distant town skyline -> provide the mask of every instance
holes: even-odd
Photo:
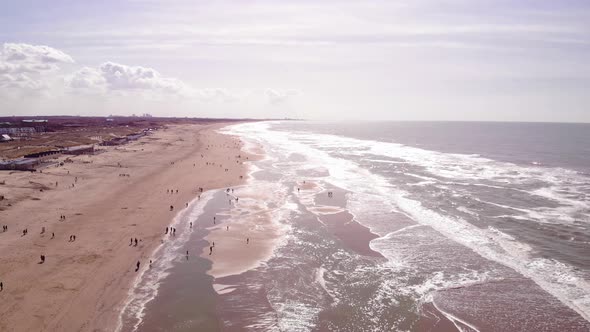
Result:
[[[391,1],[155,1],[58,1],[6,2],[0,14],[0,116],[23,115],[80,115],[95,116],[145,114],[156,116],[238,118],[301,118],[323,120],[414,120],[590,122],[590,1],[425,0]]]

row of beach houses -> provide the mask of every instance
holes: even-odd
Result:
[[[48,150],[27,155],[21,158],[2,161],[0,159],[0,170],[35,171],[37,167],[48,159],[58,155],[87,155],[95,153],[95,145],[81,145],[60,149]],[[149,132],[147,130],[140,133],[128,135],[124,137],[118,137],[108,141],[104,141],[99,144],[102,146],[113,146],[125,144],[129,142],[137,140],[145,135]]]

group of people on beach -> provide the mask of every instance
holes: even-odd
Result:
[[[176,236],[176,228],[168,226],[165,230],[165,235],[169,234],[172,236]],[[131,238],[129,246],[137,247],[139,242],[138,238]],[[167,189],[167,193],[172,194],[179,194],[179,189]],[[39,264],[44,264],[46,260],[45,254],[41,254]],[[138,272],[141,266],[141,262],[138,260],[135,266],[135,272]],[[76,242],[76,235],[69,235],[69,242]],[[221,168],[223,167],[220,163],[210,162],[206,162],[207,165],[217,165]],[[215,242],[212,242],[209,255],[212,255],[215,246]],[[65,221],[67,216],[63,214],[59,216],[59,221]],[[130,174],[124,173],[119,173],[119,177],[130,177]],[[8,225],[3,225],[2,229],[4,233],[8,231]],[[22,237],[28,234],[28,229],[23,229]],[[226,193],[234,193],[234,189],[227,188]],[[204,187],[198,187],[198,192],[203,193],[204,191]],[[230,198],[230,205],[232,200],[239,201],[239,197]],[[4,284],[0,281],[0,291],[3,291]],[[193,229],[193,222],[189,222],[189,228]],[[170,204],[170,211],[174,211],[174,206]],[[45,233],[45,227],[42,227],[41,235]],[[246,240],[246,244],[249,244],[250,239],[247,236]],[[152,260],[149,260],[149,267],[152,268]],[[186,257],[188,260],[189,252],[187,249],[186,253]],[[51,239],[55,238],[55,234],[53,231],[52,234]],[[216,222],[216,218],[214,215],[213,220],[214,225]],[[229,172],[229,168],[224,168],[225,172]],[[58,187],[58,182],[56,181],[54,186]],[[122,167],[121,163],[117,163],[117,166]],[[226,231],[229,231],[229,224],[226,228]],[[71,187],[75,187],[75,185],[71,183]],[[170,163],[174,166],[174,161]],[[238,178],[243,179],[241,175]],[[78,180],[76,176],[75,183]],[[241,155],[237,157],[241,159]],[[188,203],[185,204],[188,208]],[[201,157],[205,157],[202,154]],[[196,164],[192,165],[196,167]]]

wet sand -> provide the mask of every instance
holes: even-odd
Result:
[[[261,198],[259,194],[243,187],[237,187],[234,191],[226,192],[225,198],[220,198],[225,204],[227,209],[226,216],[231,215],[235,206],[239,205],[251,212],[238,216],[234,214],[229,222],[222,222],[223,215],[217,216],[215,222],[212,217],[207,228],[209,232],[204,239],[211,245],[216,244],[211,252],[210,246],[203,248],[200,256],[212,262],[211,268],[207,273],[215,278],[220,278],[239,274],[255,268],[271,257],[274,249],[280,241],[283,232],[277,220],[273,220],[272,209],[265,208],[257,205]],[[250,151],[258,153],[254,155],[250,154],[247,161],[254,161],[262,158],[262,150],[258,147],[252,147]]]
[[[4,284],[4,291],[0,292],[0,331],[114,331],[121,306],[136,275],[135,264],[140,260],[142,269],[147,267],[151,253],[160,243],[166,226],[170,223],[176,212],[199,194],[198,188],[210,189],[233,186],[243,181],[240,177],[246,175],[246,166],[234,158],[242,152],[236,138],[215,133],[220,124],[202,126],[190,125],[169,127],[128,145],[104,148],[105,152],[92,156],[68,156],[70,161],[60,167],[50,166],[37,173],[0,172],[0,182],[5,181],[0,190],[12,203],[1,214],[0,224],[9,226],[7,233],[0,233],[0,279]],[[39,265],[39,257],[42,253],[47,257],[45,263]],[[130,238],[138,238],[138,246],[130,245]],[[22,236],[22,229],[28,229],[28,235]],[[71,235],[76,235],[76,241],[69,241]],[[65,161],[66,157],[60,157],[58,161]]]
[[[367,256],[379,257],[383,257],[381,254],[371,249],[369,246],[370,241],[378,237],[378,236],[372,233],[365,227],[353,220],[353,216],[348,212],[345,211],[334,214],[321,215],[320,219],[328,228],[330,232],[343,242],[344,247],[348,248],[356,253]]]

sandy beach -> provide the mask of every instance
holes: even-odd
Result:
[[[235,156],[244,155],[236,138],[214,132],[224,124],[209,125],[174,125],[127,145],[101,148],[105,152],[90,156],[72,156],[61,167],[51,166],[39,172],[0,172],[0,195],[7,196],[0,212],[0,224],[9,226],[7,232],[0,232],[0,278],[5,288],[0,294],[0,331],[110,331],[114,329],[120,309],[137,274],[135,270],[137,261],[146,269],[153,250],[165,239],[164,232],[176,213],[200,194],[199,188],[206,190],[234,186],[244,182],[248,167]],[[40,255],[46,255],[45,263],[40,264]],[[138,245],[131,244],[130,239],[138,238]],[[65,161],[66,157],[62,156],[58,161]]]

